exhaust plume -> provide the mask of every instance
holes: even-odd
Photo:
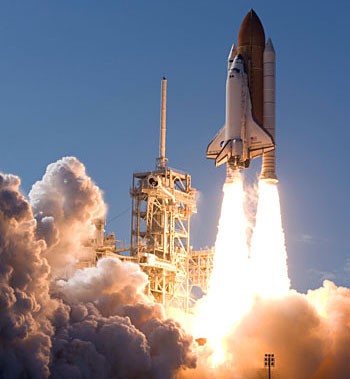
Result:
[[[250,251],[253,283],[254,284],[253,293],[267,297],[277,296],[278,297],[287,294],[290,287],[290,281],[288,276],[287,263],[287,256],[284,233],[282,225],[280,205],[277,183],[264,180],[260,180],[258,190],[258,199],[255,225],[252,236]]]
[[[196,311],[198,315],[194,328],[195,337],[204,337],[208,339],[208,344],[212,350],[210,366],[218,366],[229,359],[229,353],[225,341],[226,336],[230,329],[241,319],[242,315],[250,307],[249,279],[247,232],[247,222],[244,212],[244,197],[243,182],[240,174],[236,174],[230,180],[224,184],[223,190],[224,194],[215,247],[214,265],[209,284],[208,293],[199,303]]]
[[[180,378],[210,379],[214,377],[222,379],[242,378],[246,379],[265,378],[267,373],[264,367],[264,355],[271,352],[275,355],[276,367],[272,368],[272,376],[284,379],[323,379],[327,378],[340,379],[348,378],[350,370],[350,290],[336,285],[329,281],[324,281],[323,287],[309,292],[305,295],[289,289],[289,280],[287,270],[287,256],[281,219],[279,199],[276,183],[260,181],[256,219],[250,249],[250,260],[246,255],[246,261],[237,259],[232,267],[233,259],[230,254],[240,254],[233,238],[236,225],[241,225],[241,238],[245,235],[246,216],[241,212],[231,213],[227,204],[242,204],[237,209],[241,209],[244,199],[243,193],[224,191],[224,196],[217,240],[225,241],[225,249],[221,248],[215,253],[213,274],[219,267],[222,275],[219,279],[212,277],[221,288],[221,302],[211,303],[215,310],[205,314],[199,313],[198,321],[207,316],[207,333],[203,332],[202,337],[208,336],[208,346],[198,348],[198,368],[189,372],[181,372]],[[231,317],[232,327],[226,329],[226,333],[220,336],[223,360],[215,367],[212,363],[216,346],[211,345],[211,330],[222,330],[222,314],[226,315],[230,308],[240,310],[238,319]],[[226,230],[222,228],[222,221],[229,217]],[[201,302],[210,302],[211,288],[206,298]],[[235,293],[244,294],[247,298],[242,301]],[[222,251],[227,251],[226,257],[221,257]],[[239,276],[240,271],[247,276]],[[229,268],[225,268],[225,261]]]

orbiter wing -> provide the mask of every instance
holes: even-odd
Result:
[[[232,146],[233,142],[234,141],[231,140],[227,141],[215,159],[215,166],[217,167],[228,162],[232,155]]]
[[[209,159],[216,159],[216,158],[221,151],[223,147],[223,145],[225,141],[225,124],[220,130],[218,133],[210,143],[207,148],[206,157]]]
[[[263,154],[264,153],[271,151],[275,149],[275,144],[273,139],[271,135],[264,129],[257,124],[252,118],[248,118],[247,123],[247,139],[249,154],[249,158],[254,158]]]
[[[248,107],[249,111],[247,112],[246,123],[246,139],[248,147],[249,157],[251,159],[259,156],[267,152],[271,151],[275,149],[275,142],[273,138],[263,127],[256,123],[252,116],[252,109],[249,91],[247,87]]]

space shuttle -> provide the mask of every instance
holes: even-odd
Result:
[[[260,178],[264,179],[277,180],[275,168],[275,52],[270,38],[265,44],[265,34],[262,24],[255,12],[251,10],[244,19],[240,28],[237,47],[233,44],[228,57],[228,65],[226,85],[226,113],[225,124],[208,146],[206,154],[207,159],[214,159],[216,167],[226,164],[231,172],[249,167],[251,159],[263,156],[262,172]]]

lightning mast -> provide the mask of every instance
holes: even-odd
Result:
[[[157,168],[160,169],[165,168],[167,160],[166,155],[165,157],[166,147],[166,119],[167,97],[167,79],[163,76],[161,87],[161,102],[160,125],[160,129],[159,152],[159,156],[156,161]]]

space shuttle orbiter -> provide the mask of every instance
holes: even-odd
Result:
[[[232,171],[249,167],[250,160],[263,154],[263,167],[261,177],[265,179],[276,179],[275,168],[275,157],[274,153],[275,145],[275,56],[271,40],[269,39],[266,44],[264,30],[260,21],[255,12],[251,10],[247,15],[241,25],[238,40],[238,47],[232,46],[228,59],[228,71],[226,85],[226,117],[224,126],[209,145],[206,154],[207,158],[215,160],[215,165],[219,166],[226,163]]]

